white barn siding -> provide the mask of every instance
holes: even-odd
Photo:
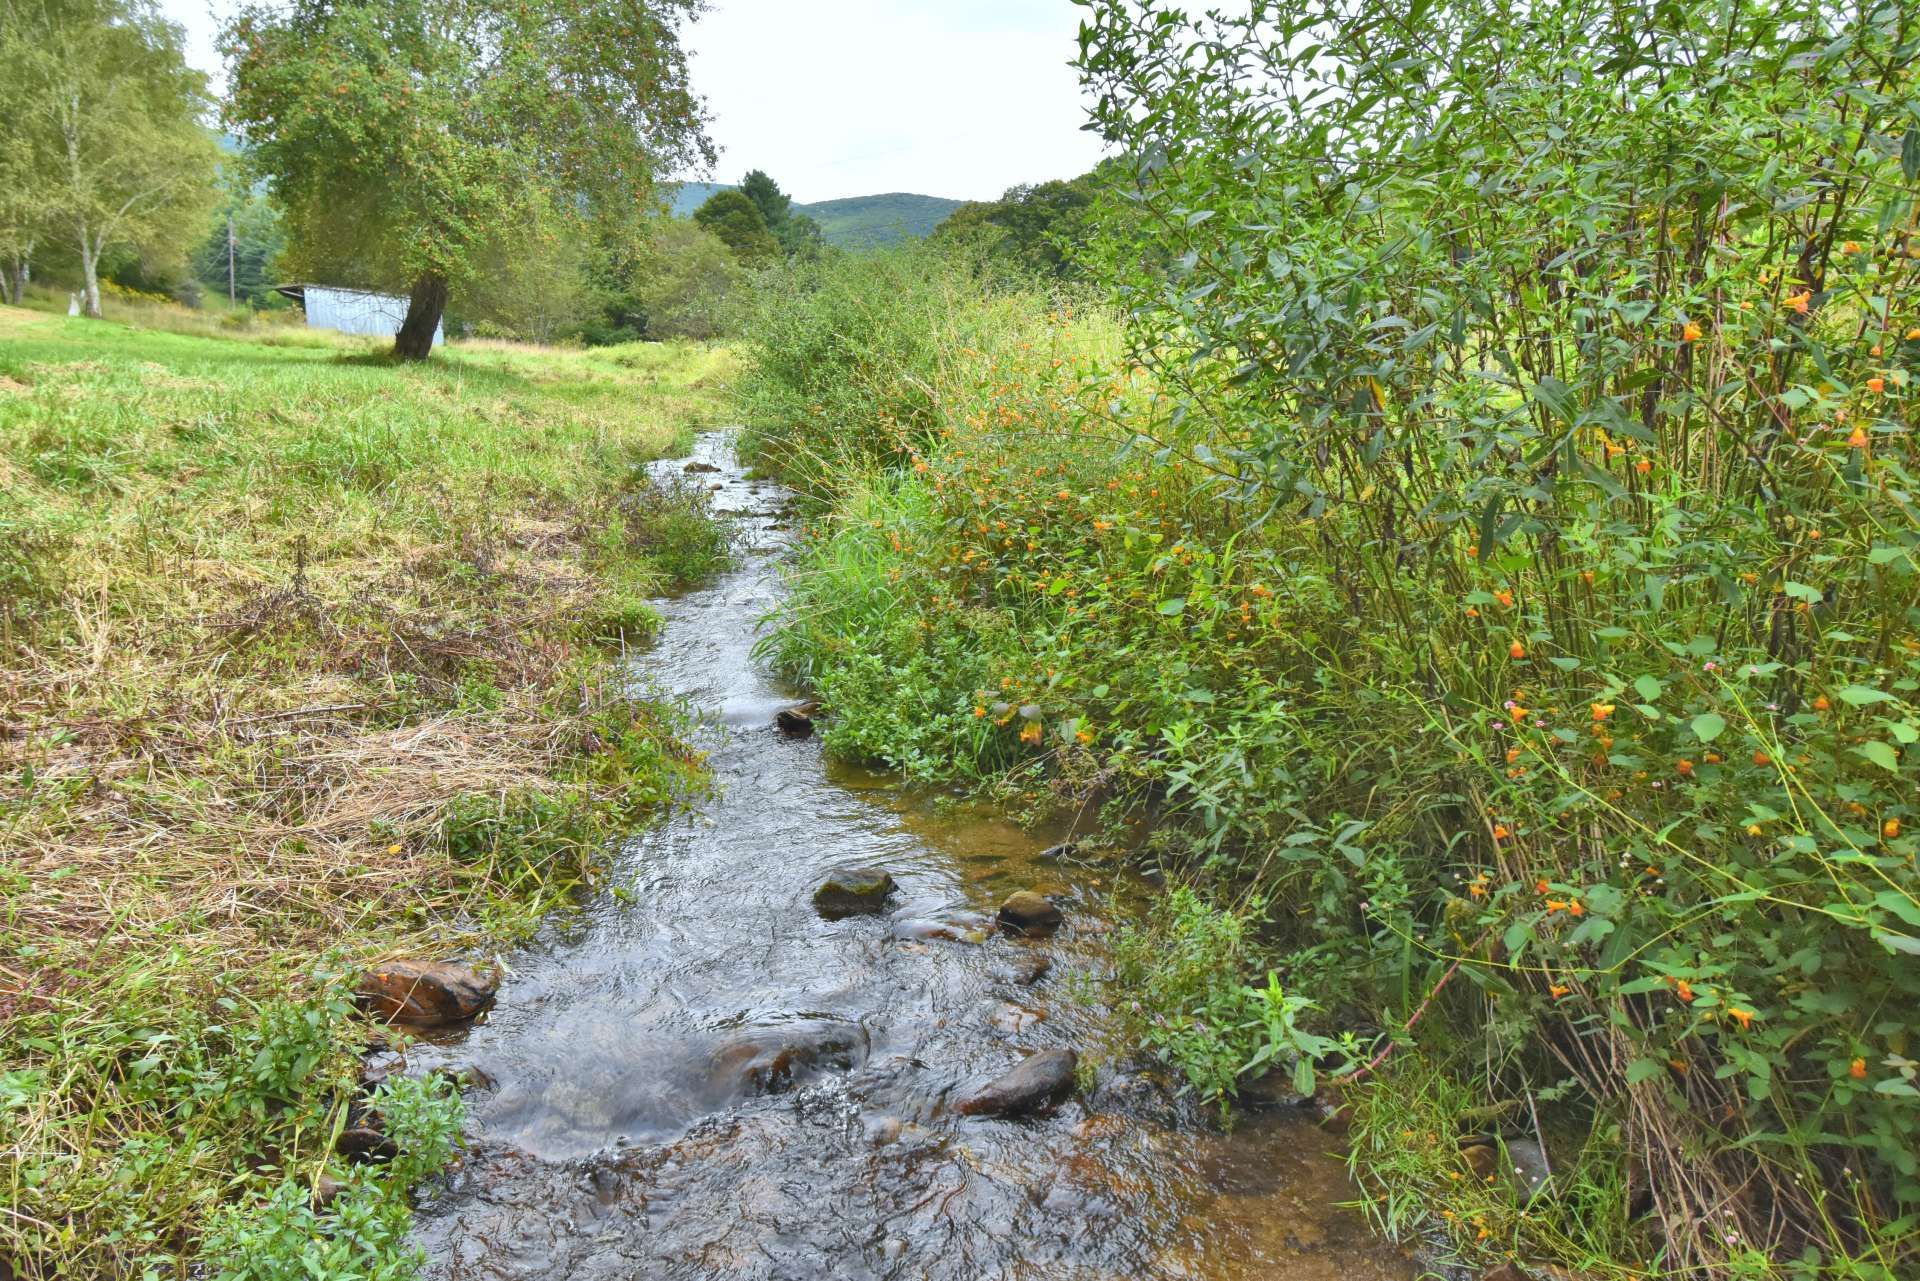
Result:
[[[303,304],[307,322],[310,327],[331,329],[347,333],[386,337],[395,336],[404,321],[408,306],[406,298],[365,291],[309,285],[303,289]],[[433,340],[435,346],[443,342],[443,327],[437,325]]]

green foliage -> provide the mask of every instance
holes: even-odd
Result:
[[[1253,959],[1249,931],[1259,920],[1263,906],[1256,900],[1239,912],[1211,905],[1189,888],[1177,888],[1156,908],[1156,920],[1123,931],[1115,945],[1116,976],[1131,999],[1124,1020],[1136,1036],[1178,1068],[1201,1097],[1221,1103],[1223,1113],[1241,1078],[1279,1072],[1300,1096],[1315,1092],[1319,1062],[1342,1053],[1341,1041],[1308,1031],[1300,1025],[1316,1008],[1313,1002],[1285,991],[1271,970],[1262,985],[1246,981]]]
[[[1912,219],[1920,168],[1909,8],[1644,6],[1615,28],[1580,7],[1314,5],[1193,18],[1116,2],[1091,5],[1082,64],[1112,141],[1134,158],[1132,231],[1103,225],[1081,261],[1111,290],[1127,329],[962,292],[881,286],[873,266],[770,299],[742,381],[758,446],[835,506],[809,529],[776,659],[822,691],[842,751],[1104,809],[1113,828],[1151,814],[1162,861],[1217,890],[1250,884],[1274,904],[1278,971],[1309,993],[1334,982],[1362,1016],[1504,1102],[1532,1092],[1597,1197],[1612,1187],[1653,1212],[1601,1234],[1630,1257],[1719,1276],[1778,1266],[1874,1277],[1911,1268],[1920,1172],[1905,1140],[1920,1100],[1914,800],[1920,780],[1920,638],[1912,371],[1920,350]],[[1219,1082],[1231,1057],[1194,1042],[1181,1051]],[[1507,1217],[1491,1248],[1546,1239]],[[790,350],[836,373],[815,384]],[[1463,1250],[1491,1247],[1450,1220]]]
[[[688,90],[678,23],[696,7],[687,0],[652,0],[608,8],[559,0],[493,9],[438,0],[384,0],[342,7],[319,3],[243,8],[222,34],[233,83],[226,119],[248,138],[250,160],[286,213],[287,265],[313,279],[376,287],[460,290],[498,261],[586,238],[583,230],[628,227],[645,206],[656,173],[711,158],[698,102]]]
[[[1073,257],[1089,238],[1100,175],[1095,172],[1078,178],[1011,187],[998,202],[970,202],[957,208],[932,232],[934,240],[957,242],[984,256],[1003,260],[1034,275],[1062,278],[1078,274]]]
[[[756,201],[743,191],[730,189],[717,192],[694,213],[693,221],[722,241],[742,266],[761,265],[779,256],[781,248]]]
[[[192,268],[196,278],[209,292],[224,298],[228,292],[230,263],[232,268],[233,300],[253,308],[276,307],[284,304],[272,287],[282,282],[276,263],[285,243],[278,212],[260,192],[229,190],[222,207],[216,210],[206,237],[193,254]]]
[[[622,558],[638,558],[647,572],[658,575],[671,589],[684,590],[717,574],[731,563],[735,534],[731,521],[714,513],[711,494],[705,486],[682,475],[661,479],[642,473],[621,493],[596,533],[602,564],[613,568]]]
[[[452,1159],[464,1117],[460,1098],[442,1077],[397,1078],[384,1082],[368,1101],[399,1153],[384,1166],[354,1168],[324,1208],[316,1208],[313,1189],[303,1180],[284,1176],[258,1201],[241,1201],[223,1207],[211,1217],[201,1251],[204,1264],[215,1281],[402,1281],[417,1276],[425,1256],[409,1241],[411,1215],[406,1193],[414,1184],[444,1169]]]
[[[6,195],[0,198],[0,257],[14,267],[56,243],[75,258],[87,315],[101,315],[99,280],[106,257],[117,252],[131,253],[150,263],[179,263],[212,200],[216,146],[200,120],[208,107],[204,76],[185,66],[179,28],[163,19],[147,0],[8,0],[0,9],[0,65],[7,69],[0,102],[8,128],[4,136]]]
[[[792,263],[760,275],[742,329],[748,364],[735,391],[747,423],[744,447],[808,494],[823,496],[869,467],[899,460],[936,425],[929,383],[941,353],[985,334],[1033,301],[1010,294],[1001,296],[1001,310],[966,305],[982,288],[964,265],[912,246],[840,260]]]
[[[642,244],[628,253],[608,256],[613,260],[596,271],[599,318],[585,323],[582,333],[588,345],[604,345],[643,338],[708,340],[724,335],[730,326],[735,294],[745,274],[725,243],[710,231],[689,219],[661,218],[653,221]]]

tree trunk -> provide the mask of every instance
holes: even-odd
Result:
[[[445,279],[436,275],[427,275],[414,282],[411,291],[407,315],[395,338],[394,354],[397,359],[409,361],[425,360],[430,356],[434,340],[448,296],[448,286]]]
[[[98,252],[83,228],[81,242],[83,278],[83,313],[90,318],[102,318],[101,297],[98,276]]]

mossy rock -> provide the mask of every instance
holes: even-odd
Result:
[[[843,867],[831,870],[813,894],[813,904],[821,916],[831,920],[848,916],[881,912],[896,886],[889,873],[882,869],[861,867]]]

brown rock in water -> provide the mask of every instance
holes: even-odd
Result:
[[[1043,896],[1033,891],[1018,891],[1009,896],[999,909],[998,920],[1003,925],[1021,932],[1030,934],[1050,932],[1061,924],[1064,918],[1059,909]]]
[[[1076,1052],[1070,1049],[1051,1049],[1036,1053],[1002,1076],[961,1096],[954,1106],[961,1115],[1007,1117],[1020,1116],[1052,1106],[1068,1095],[1073,1090],[1078,1062]]]
[[[1512,1262],[1508,1261],[1485,1270],[1482,1274],[1481,1281],[1530,1281],[1528,1274]]]
[[[1029,952],[995,967],[993,977],[1002,981],[1022,986],[1031,986],[1048,973],[1051,967],[1051,958],[1037,952]]]
[[[693,460],[685,464],[683,471],[688,474],[713,474],[721,471],[720,466],[701,460]]]
[[[813,733],[813,718],[818,713],[820,705],[816,702],[808,702],[778,711],[773,720],[780,732],[791,737],[807,737]]]
[[[420,1027],[440,1026],[472,1018],[491,1005],[497,986],[497,977],[480,975],[470,968],[450,963],[401,960],[387,963],[368,972],[360,981],[357,997],[361,1007],[386,1021]]]
[[[709,1063],[709,1086],[720,1097],[781,1093],[815,1070],[848,1070],[864,1059],[868,1049],[866,1032],[857,1024],[828,1019],[809,1019],[744,1030],[715,1048]]]
[[[1463,1147],[1461,1153],[1463,1161],[1476,1180],[1484,1182],[1495,1177],[1500,1169],[1500,1158],[1497,1148],[1490,1142],[1482,1141]]]
[[[882,911],[895,886],[890,874],[880,868],[842,867],[829,872],[812,896],[813,905],[822,917],[832,920],[859,914],[873,914]]]

